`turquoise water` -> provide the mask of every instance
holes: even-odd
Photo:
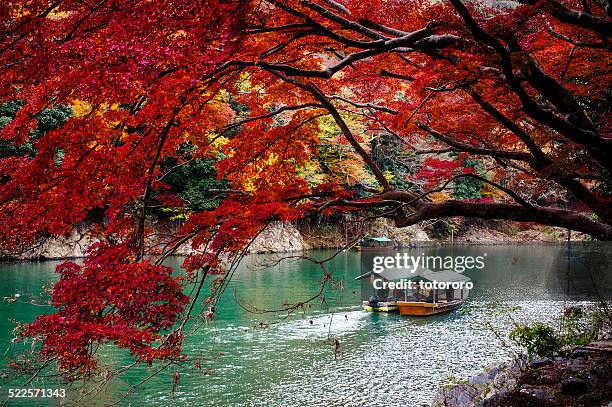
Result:
[[[496,300],[508,300],[523,307],[516,315],[517,320],[549,320],[558,314],[565,301],[546,295],[567,271],[567,252],[563,246],[456,246],[443,248],[410,250],[413,255],[486,255],[485,270],[465,272],[476,284],[468,300],[469,313],[457,312],[426,318],[367,313],[360,310],[361,283],[353,279],[364,271],[362,265],[374,253],[343,252],[326,264],[334,279],[324,290],[324,301],[318,299],[292,317],[279,313],[254,314],[243,308],[278,309],[283,303],[305,300],[319,292],[322,270],[318,265],[303,259],[287,260],[269,267],[279,257],[272,255],[249,255],[239,267],[222,299],[215,320],[189,335],[185,352],[202,360],[202,367],[171,367],[150,379],[132,393],[125,396],[130,387],[154,372],[153,368],[136,368],[108,384],[101,393],[83,397],[82,390],[46,377],[34,379],[32,387],[67,388],[67,405],[100,405],[195,406],[256,405],[285,406],[338,405],[419,406],[430,403],[436,390],[450,381],[469,377],[488,364],[510,358],[509,350],[504,348],[484,324],[492,318],[484,306]],[[55,281],[53,270],[58,261],[0,264],[3,284],[0,289],[0,298],[21,294],[16,302],[0,302],[0,352],[9,356],[13,348],[9,348],[15,321],[30,322],[39,314],[50,311],[49,307],[29,303],[31,297],[40,295],[42,287]],[[6,362],[2,361],[3,377],[3,401],[8,387],[17,387],[27,379],[6,372]],[[57,400],[12,400],[7,405],[55,405]],[[110,348],[104,350],[105,358],[128,365],[130,359]],[[180,386],[172,392],[173,375],[177,368],[180,375]],[[612,254],[606,250],[597,264],[609,264]],[[312,257],[325,258],[333,252],[309,252]],[[503,328],[507,322],[503,314],[493,321]],[[168,264],[178,268],[183,258],[172,258]],[[335,338],[340,342],[340,353],[335,355]]]

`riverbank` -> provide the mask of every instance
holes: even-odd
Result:
[[[277,222],[272,223],[254,240],[249,249],[249,253],[275,253],[298,252],[317,249],[347,249],[353,247],[358,241],[357,236],[385,236],[393,240],[397,247],[431,247],[456,244],[467,245],[514,245],[536,243],[546,243],[555,244],[567,241],[567,230],[558,228],[529,225],[519,225],[511,222],[497,221],[460,222],[451,224],[430,223],[400,228],[394,227],[390,221],[380,219],[363,224],[350,219],[340,221],[324,221],[314,224],[305,222],[301,223]],[[84,224],[75,227],[69,235],[42,239],[37,243],[18,252],[0,249],[0,260],[32,260],[78,258],[84,257],[88,247],[99,240],[88,225]],[[156,231],[147,240],[147,251],[153,254],[160,253],[169,244],[169,237],[176,232],[178,225],[168,222],[158,222],[151,227]],[[194,252],[188,242],[175,251],[176,255],[188,255]],[[572,241],[581,241],[588,240],[588,236],[573,232],[569,235]]]
[[[612,339],[596,341],[587,346],[575,348],[568,357],[545,358],[535,359],[529,362],[524,359],[516,359],[510,363],[498,364],[489,367],[466,382],[447,385],[436,395],[432,404],[433,407],[484,407],[493,406],[516,407],[549,407],[610,406],[612,402]]]

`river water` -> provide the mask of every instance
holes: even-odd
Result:
[[[189,406],[261,405],[270,406],[373,406],[420,406],[430,403],[437,389],[453,381],[469,378],[487,365],[509,359],[511,354],[487,327],[489,323],[503,332],[509,325],[508,313],[498,300],[520,307],[511,314],[518,321],[551,320],[558,316],[567,298],[548,295],[563,283],[568,271],[566,259],[583,264],[580,273],[593,269],[588,256],[596,258],[595,263],[609,272],[612,261],[612,250],[598,250],[595,256],[581,245],[569,251],[564,245],[525,246],[459,246],[406,250],[412,255],[486,256],[485,269],[464,272],[475,282],[464,311],[423,318],[361,312],[362,285],[353,279],[364,272],[364,259],[377,253],[343,252],[325,265],[334,278],[324,289],[324,300],[319,298],[291,318],[279,313],[256,314],[244,308],[277,309],[284,303],[306,300],[318,293],[323,272],[320,266],[304,259],[287,260],[271,266],[279,255],[250,255],[242,262],[224,295],[214,320],[188,337],[185,352],[202,360],[202,368],[180,368],[180,386],[172,392],[174,368],[158,374],[123,399],[118,398],[154,371],[145,367],[134,369],[111,383],[103,393],[83,398],[79,391],[68,388],[67,405],[109,405],[119,400],[122,405],[164,406],[168,405]],[[2,279],[0,298],[21,294],[17,301],[0,303],[0,350],[4,356],[14,351],[10,343],[14,321],[30,322],[39,314],[52,311],[49,307],[29,303],[29,298],[40,294],[42,287],[56,280],[53,270],[58,261],[0,264]],[[0,365],[4,376],[2,388],[17,387],[26,380],[7,373],[4,359]],[[8,405],[55,405],[57,400],[12,400]],[[68,387],[51,379],[40,378],[31,383],[33,387]],[[130,363],[125,355],[108,348],[104,351],[106,357],[120,363]],[[307,254],[320,259],[330,256],[333,252],[315,251]],[[183,259],[178,257],[170,260],[169,265],[179,268]],[[340,354],[335,353],[335,338],[340,342]]]

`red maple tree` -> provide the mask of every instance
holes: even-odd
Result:
[[[0,158],[0,233],[3,247],[16,248],[49,236],[67,234],[78,223],[87,220],[104,243],[91,249],[84,266],[68,263],[57,268],[61,278],[52,295],[57,312],[23,328],[22,336],[42,338],[42,357],[57,360],[67,374],[85,374],[95,367],[95,344],[111,343],[128,349],[142,362],[180,357],[184,321],[190,318],[207,276],[222,275],[214,280],[221,290],[227,279],[220,259],[239,259],[247,246],[271,220],[297,220],[318,213],[357,211],[393,220],[400,227],[435,218],[459,216],[532,222],[579,231],[604,240],[612,239],[612,209],[610,199],[612,160],[608,73],[612,9],[609,2],[597,0],[553,0],[506,2],[354,1],[350,0],[184,1],[144,2],[129,0],[102,0],[92,3],[69,0],[2,1],[0,102],[19,100],[24,104],[0,133],[3,140],[14,145],[34,143],[34,156],[11,155]],[[178,152],[186,145],[193,147],[193,157],[215,159],[219,177],[231,183],[215,209],[197,211],[170,192],[164,180],[170,158],[178,167],[188,160]],[[321,144],[345,145],[360,159],[375,182],[362,186],[366,195],[358,194],[352,184],[327,174],[308,180],[303,171],[319,153]],[[407,188],[398,188],[372,156],[363,136],[382,133],[392,136],[420,167]],[[155,261],[147,259],[146,241],[151,232],[148,220],[153,200],[189,213],[187,221]],[[464,177],[475,179],[498,192],[490,199],[429,199]],[[38,113],[55,104],[81,107],[65,124],[34,139]],[[185,260],[188,276],[181,281],[160,263],[188,241],[203,252]],[[194,284],[194,295],[188,300],[179,290],[185,284]],[[322,137],[327,122],[332,121],[337,137]],[[478,175],[468,162],[480,161],[487,171]]]

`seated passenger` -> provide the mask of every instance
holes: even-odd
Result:
[[[452,301],[454,299],[453,294],[454,294],[454,290],[451,288],[445,290],[446,294],[446,297],[447,301]]]

